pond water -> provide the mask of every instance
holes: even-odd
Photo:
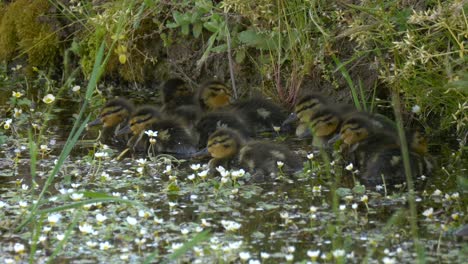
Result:
[[[152,263],[167,261],[177,263],[361,263],[366,260],[371,263],[415,263],[416,253],[409,220],[410,212],[405,192],[384,193],[350,188],[351,176],[345,172],[339,160],[328,166],[317,151],[310,161],[305,156],[312,151],[305,143],[289,142],[304,158],[307,169],[293,176],[284,176],[274,181],[255,183],[249,180],[251,175],[232,170],[228,177],[205,175],[203,166],[208,160],[182,161],[161,156],[150,159],[127,158],[115,160],[120,151],[80,143],[66,161],[41,201],[39,214],[22,229],[14,230],[27,217],[30,209],[52,169],[60,148],[55,149],[38,160],[36,182],[38,188],[33,187],[27,149],[19,149],[20,155],[8,146],[4,146],[0,161],[0,224],[1,240],[0,263],[24,263],[31,257],[33,264],[54,260],[50,263],[141,263],[146,260]],[[465,193],[456,187],[457,175],[449,175],[439,168],[433,176],[425,180],[425,187],[416,192],[418,230],[427,261],[442,263],[461,263],[468,255],[466,240],[453,234],[466,223],[467,206]],[[332,196],[332,190],[336,190],[337,196]]]

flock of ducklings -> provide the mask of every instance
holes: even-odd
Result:
[[[287,111],[269,100],[259,97],[234,101],[230,88],[220,81],[212,81],[205,83],[195,92],[181,79],[170,79],[162,86],[162,106],[159,108],[147,105],[136,108],[127,99],[119,98],[108,101],[101,111],[99,117],[87,126],[102,125],[102,143],[118,147],[126,146],[135,153],[163,153],[184,158],[200,157],[204,153],[211,156],[209,166],[212,171],[219,166],[229,168],[234,163],[247,170],[258,179],[277,175],[280,169],[282,173],[292,174],[303,169],[303,160],[286,146],[265,140],[254,140],[256,134],[266,131],[287,131],[292,126],[296,126],[295,133],[299,139],[313,138],[312,145],[323,149],[330,149],[337,141],[341,142],[340,149],[346,164],[351,163],[360,170],[359,177],[362,183],[369,187],[380,185],[393,186],[406,182],[403,162],[400,152],[401,144],[394,124],[381,116],[358,111],[349,106],[332,104],[320,94],[308,93],[298,98],[294,108],[294,113],[288,116]],[[407,137],[412,176],[428,175],[432,168],[426,140],[418,131],[407,131]],[[159,131],[155,140],[145,132],[149,130]]]

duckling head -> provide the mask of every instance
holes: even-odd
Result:
[[[220,128],[210,135],[208,139],[207,146],[208,151],[213,158],[218,159],[229,159],[233,157],[238,153],[243,140],[239,134],[235,130],[224,128]]]
[[[191,88],[181,79],[177,78],[173,78],[166,81],[163,86],[162,89],[163,102],[165,105],[169,105],[173,107],[177,107],[177,103],[190,103],[186,100],[192,101],[193,96],[193,92]]]
[[[305,115],[308,119],[308,123],[311,128],[314,136],[319,137],[324,137],[331,136],[338,131],[341,122],[341,118],[339,114],[331,108],[327,107],[320,107],[316,112],[309,116],[310,112]]]
[[[371,129],[368,120],[367,120],[361,116],[352,116],[345,120],[342,125],[340,131],[340,137],[343,142],[348,145],[352,145],[368,138],[370,134]]]
[[[203,84],[200,88],[198,95],[198,99],[201,107],[206,110],[214,110],[230,105],[232,101],[232,96],[231,89],[221,82],[219,81],[210,81],[210,82]]]
[[[162,118],[160,112],[155,108],[151,106],[143,106],[135,111],[135,113],[131,116],[127,126],[117,132],[117,135],[126,134],[131,132],[135,135],[139,135],[144,131],[150,128],[152,124],[153,124]]]
[[[419,131],[415,130],[410,132],[408,137],[410,149],[421,155],[426,155],[428,152],[428,145],[427,138]]]
[[[294,112],[296,113],[298,119],[302,122],[309,122],[308,117],[309,117],[315,114],[314,113],[327,104],[326,100],[322,95],[314,93],[309,93],[300,97],[296,103],[294,108]]]
[[[121,123],[126,121],[133,112],[133,106],[128,100],[121,98],[115,98],[117,99],[110,100],[103,108],[98,118],[92,122],[88,123],[88,126],[93,126],[102,124],[104,128],[114,127]]]

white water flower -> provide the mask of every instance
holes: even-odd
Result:
[[[199,171],[198,176],[203,179],[206,178],[207,174],[208,174],[209,170],[204,170],[200,172]]]
[[[351,171],[352,171],[354,167],[353,168],[353,163],[351,163],[345,167],[346,170]]]
[[[242,225],[234,221],[225,220],[221,220],[221,223],[226,230],[229,231],[236,231],[240,229],[241,226]]]
[[[412,112],[416,114],[420,112],[421,111],[421,107],[418,105],[414,105],[412,108]]]
[[[170,174],[172,171],[172,166],[171,165],[167,165],[164,171],[163,172],[163,173],[168,174]]]
[[[294,255],[292,254],[289,254],[285,255],[285,257],[286,261],[290,262],[294,259]]]
[[[245,175],[245,171],[244,169],[241,169],[233,171],[232,172],[231,174],[234,179],[236,179],[244,176]]]
[[[146,130],[145,133],[147,135],[150,137],[157,137],[158,133],[158,131],[148,130]]]
[[[75,201],[81,200],[83,198],[84,194],[82,193],[72,193],[70,196],[71,199]]]
[[[94,231],[93,226],[87,223],[83,223],[79,225],[79,228],[80,232],[87,234],[92,234]]]
[[[99,213],[99,214],[96,215],[96,220],[98,223],[102,223],[108,219],[107,216],[103,215]]]
[[[97,242],[91,241],[87,241],[86,244],[88,247],[93,248],[94,248],[98,245]]]
[[[52,225],[56,224],[61,218],[62,217],[59,213],[55,213],[48,216],[48,222]]]
[[[279,169],[280,167],[280,169],[284,166],[284,162],[280,161],[277,161],[277,165]]]
[[[368,196],[367,195],[363,195],[360,200],[362,202],[367,203],[368,201]]]
[[[317,259],[320,254],[320,250],[312,251],[314,250],[308,250],[307,253],[308,256],[313,260]]]
[[[313,153],[309,153],[308,155],[307,153],[307,158],[308,160],[312,160],[314,158],[314,154]]]
[[[260,255],[261,258],[264,259],[269,259],[270,258],[270,254],[266,252],[261,252]]]
[[[191,174],[187,176],[188,179],[193,181],[195,178],[195,174]]]
[[[312,205],[309,209],[310,213],[316,213],[318,209],[317,207],[313,206]]]
[[[434,211],[432,207],[430,208],[425,210],[422,214],[428,218],[429,219],[431,219],[433,216]]]
[[[104,241],[106,242],[101,242],[99,245],[100,250],[107,250],[113,247],[108,241]]]
[[[148,161],[144,158],[139,158],[141,159],[137,159],[136,161],[139,166],[144,166],[147,162]]]
[[[65,237],[65,235],[63,234],[57,234],[56,236],[57,240],[62,241]]]
[[[173,243],[171,246],[172,251],[174,251],[182,247],[183,245],[183,243]]]
[[[81,87],[78,85],[76,85],[72,87],[72,91],[76,93],[80,91]]]
[[[133,226],[137,224],[137,222],[138,222],[136,218],[130,216],[129,215],[126,219],[128,223],[129,224]]]
[[[199,164],[191,164],[190,167],[192,170],[197,171],[201,168],[201,165]]]
[[[4,129],[6,130],[10,129],[11,123],[12,123],[12,119],[7,119],[4,124]]]
[[[96,152],[95,155],[96,158],[104,158],[109,156],[110,155],[106,152]]]
[[[18,98],[22,97],[24,94],[20,92],[14,91],[13,90],[12,95],[13,97]]]
[[[14,247],[14,251],[17,253],[21,253],[20,254],[24,252],[25,250],[25,246],[23,244],[19,243],[15,243]]]
[[[182,235],[186,235],[191,231],[187,228],[183,228],[180,230]]]
[[[332,254],[335,258],[339,258],[345,256],[345,250],[341,249],[337,249],[333,251]]]
[[[239,255],[240,259],[244,261],[247,261],[251,256],[249,252],[240,252]]]
[[[47,95],[43,97],[42,101],[47,104],[50,104],[55,101],[55,96],[51,94],[47,94]]]

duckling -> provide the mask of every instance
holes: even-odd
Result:
[[[212,158],[209,163],[210,170],[222,165],[225,168],[230,169],[231,165],[231,161],[236,157],[238,153],[245,141],[245,138],[237,131],[233,129],[223,128],[218,128],[215,132],[211,133],[207,141],[207,149]]]
[[[406,176],[401,150],[399,146],[386,146],[371,154],[361,178],[363,184],[369,187],[374,187],[385,184],[389,189],[406,183]],[[411,175],[414,181],[419,176],[430,174],[431,169],[424,157],[411,150],[409,154]]]
[[[129,138],[125,136],[115,136],[116,132],[122,127],[126,125],[130,117],[134,110],[134,108],[131,102],[123,98],[117,98],[111,100],[106,103],[100,113],[99,117],[95,120],[87,124],[88,127],[90,127],[102,124],[103,129],[102,133],[103,143],[113,146],[124,146]]]
[[[215,111],[213,112],[205,113],[198,121],[194,129],[198,132],[199,138],[199,147],[203,147],[206,143],[209,136],[219,128],[223,128],[224,127],[234,129],[240,133],[242,137],[247,138],[251,137],[253,135],[253,131],[251,129],[243,119],[234,113],[230,111]]]
[[[128,144],[135,152],[148,151],[151,146],[156,153],[165,153],[175,155],[179,157],[184,157],[196,152],[195,144],[196,144],[195,140],[184,126],[174,119],[167,119],[163,117],[159,110],[151,106],[143,106],[136,110],[134,114],[130,118],[128,126],[119,131],[118,134],[132,133],[133,135]],[[150,137],[144,132],[148,130],[158,131],[155,144],[150,143]]]
[[[295,172],[302,169],[302,163],[300,158],[293,152],[283,145],[262,141],[254,141],[246,142],[238,132],[232,129],[224,128],[220,128],[210,135],[207,146],[209,152],[213,158],[210,162],[211,167],[230,162],[237,156],[240,165],[245,167],[250,172],[258,179],[259,176],[265,176],[276,175],[279,171],[277,162],[282,162],[281,171],[288,173]]]
[[[337,116],[341,116],[350,111],[355,111],[349,105],[339,104],[333,104],[328,101],[323,95],[316,93],[312,93],[308,92],[299,97],[294,107],[294,112],[283,122],[282,126],[285,130],[285,127],[293,123],[297,123],[296,126],[296,136],[300,138],[305,138],[313,135],[312,131],[309,128],[311,117],[316,116],[317,111],[324,108],[331,109],[333,115]],[[316,142],[316,144],[323,145],[321,144]]]
[[[173,78],[166,81],[162,88],[162,101],[163,105],[160,112],[170,113],[180,106],[185,105],[194,105],[194,93],[192,89],[181,79],[177,78]]]
[[[359,113],[353,115],[344,121],[340,133],[340,137],[348,148],[348,154],[351,158],[353,164],[357,164],[359,169],[364,170],[361,179],[366,186],[373,187],[384,183],[390,187],[406,182],[405,174],[401,152],[399,139],[395,130],[389,129],[377,121],[369,118],[369,115]],[[427,142],[418,131],[408,131],[407,133],[411,171],[413,176],[427,175],[431,172],[432,166],[427,154]]]
[[[301,128],[304,129],[309,128],[312,132],[313,136],[313,140],[312,145],[318,147],[328,147],[328,142],[339,130],[343,119],[340,113],[331,107],[326,106],[322,106],[314,111],[308,111],[303,113],[302,119],[307,126]],[[307,131],[299,131],[303,133],[303,134],[308,132]],[[298,135],[300,137],[304,135]],[[295,131],[298,132],[298,130]]]
[[[225,107],[229,106],[233,100],[232,96],[231,89],[221,82],[216,80],[211,80],[201,85],[196,96],[198,102],[200,107],[204,111],[209,111],[218,110]]]
[[[269,100],[259,97],[245,99],[234,102],[232,96],[231,89],[220,81],[211,81],[202,85],[199,90],[197,96],[201,109],[205,111],[222,110],[227,110],[235,112],[243,118],[249,126],[256,130],[263,131],[261,130],[273,131],[275,127],[281,127],[282,122],[286,119],[287,116],[285,112],[281,107]]]

